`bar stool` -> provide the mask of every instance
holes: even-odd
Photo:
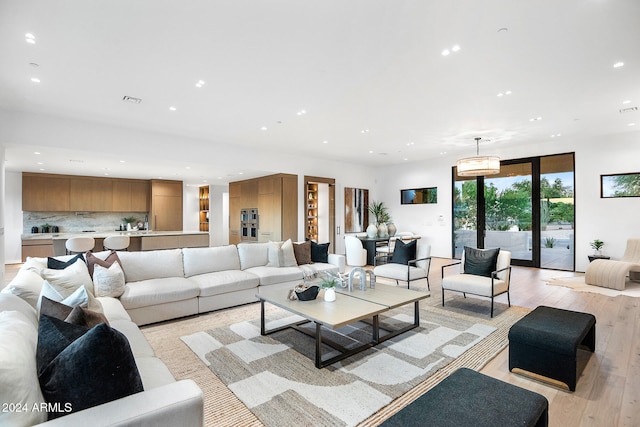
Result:
[[[84,253],[93,249],[95,245],[95,239],[91,237],[75,237],[68,239],[65,243],[67,254]]]
[[[105,250],[126,250],[130,244],[130,237],[127,235],[118,235],[116,236],[109,236],[104,239],[103,245]]]

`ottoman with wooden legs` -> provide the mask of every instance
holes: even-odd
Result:
[[[571,391],[575,391],[577,379],[577,355],[579,346],[586,346],[591,352],[595,352],[595,328],[596,318],[591,314],[543,306],[539,306],[513,325],[508,333],[509,343],[509,370],[515,372],[534,377],[561,387],[566,387]]]

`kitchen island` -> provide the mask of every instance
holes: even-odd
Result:
[[[43,257],[64,255],[66,251],[65,244],[67,240],[73,237],[93,237],[95,241],[94,251],[103,251],[103,239],[109,236],[126,235],[130,236],[130,242],[129,251],[140,251],[162,249],[171,249],[189,247],[209,247],[209,232],[161,231],[143,231],[106,231],[84,232],[22,234],[22,262],[28,257]]]

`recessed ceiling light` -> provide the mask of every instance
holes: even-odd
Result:
[[[34,151],[34,154],[39,155],[42,153],[36,151],[35,153]]]
[[[243,175],[243,172],[239,172],[239,175]]]
[[[41,82],[39,78],[33,77],[32,79],[31,77],[31,82],[35,83],[39,83]]]
[[[627,125],[631,127],[637,125],[634,123],[630,123]]]
[[[448,56],[450,53],[451,52],[447,49],[444,49],[441,53],[442,56]]]
[[[410,142],[405,145],[409,146],[412,146],[416,143],[412,142]]]
[[[303,109],[301,110],[296,113],[298,116],[305,115],[307,113],[306,110]]]
[[[125,163],[127,161],[123,160],[118,161],[121,163]]]
[[[42,168],[38,169],[41,171],[45,171],[47,169]]]
[[[529,121],[533,122],[534,121],[538,121],[542,120],[542,117],[537,117],[529,119]]]
[[[221,180],[222,178],[222,176],[218,176],[217,179]]]
[[[440,155],[444,155],[448,152],[440,152]]]
[[[510,90],[508,90],[504,92],[506,93],[504,94],[508,95],[512,94],[512,91]]]
[[[30,44],[34,44],[36,43],[35,38],[35,36],[31,33],[26,33],[25,36],[25,41]]]
[[[369,129],[364,129],[360,131],[362,132],[361,133],[365,134],[366,133],[370,132]]]
[[[497,97],[502,97],[505,95],[501,92],[497,94]]]
[[[185,169],[189,170],[192,168],[190,166],[186,166]]]
[[[558,134],[554,134],[550,135],[551,138],[560,137],[561,135],[559,132]]]
[[[323,144],[328,144],[328,142],[329,141],[325,140],[324,139]]]
[[[42,165],[44,163],[42,162],[37,162],[38,165]]]
[[[175,111],[178,109],[174,106],[170,106],[169,109],[171,111]]]
[[[624,104],[630,104],[631,102],[631,100],[625,100],[621,103]]]
[[[458,45],[454,45],[451,50],[454,52],[458,52],[460,50],[460,46]]]
[[[195,85],[196,87],[200,88],[204,86],[205,85],[205,81],[201,80],[198,80]]]
[[[402,159],[405,161],[406,161],[409,159],[407,158]]]
[[[612,66],[615,68],[619,68],[624,66],[624,62],[623,62],[619,61],[621,62],[617,62]]]
[[[266,131],[268,128],[266,126],[262,126],[261,129],[262,131]]]
[[[371,149],[369,152],[369,154],[373,154],[374,153]]]

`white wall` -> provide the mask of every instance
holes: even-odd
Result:
[[[189,232],[199,232],[199,187],[194,185],[187,185],[183,183],[183,230]]]
[[[209,225],[211,246],[216,246],[227,245],[229,242],[229,228],[228,185],[210,185],[210,198]]]
[[[627,238],[640,236],[640,222],[637,217],[640,210],[640,198],[600,199],[600,175],[629,172],[640,172],[640,135],[636,132],[603,139],[599,137],[556,140],[551,143],[544,142],[515,150],[504,147],[488,151],[497,154],[503,159],[513,159],[541,155],[575,152],[576,260],[576,271],[584,271],[588,263],[587,255],[593,253],[588,243],[597,238],[605,242],[604,253],[615,259],[623,255]],[[389,206],[392,217],[399,231],[408,230],[422,235],[432,244],[432,256],[451,257],[451,215],[452,209],[451,196],[451,169],[456,159],[451,157],[419,162],[376,169],[379,199]],[[399,189],[427,187],[438,186],[438,204],[400,205]]]
[[[3,246],[4,250],[4,264],[12,264],[21,262],[21,235],[23,231],[22,198],[22,174],[15,172],[4,172],[4,195],[3,200],[5,219],[5,238]]]

